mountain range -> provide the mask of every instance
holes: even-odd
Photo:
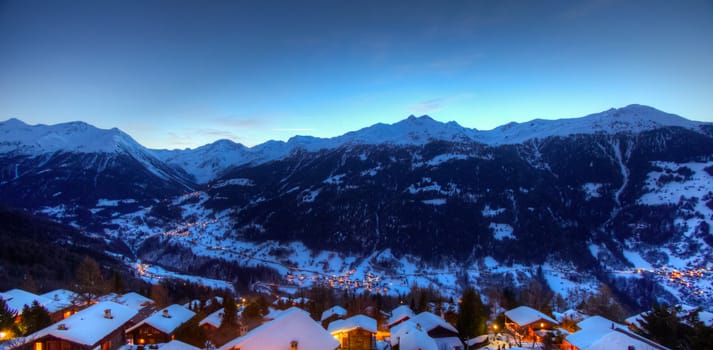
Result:
[[[0,124],[0,203],[44,215],[125,246],[114,253],[192,274],[231,280],[230,272],[214,267],[224,260],[248,266],[267,266],[286,276],[305,276],[298,281],[286,277],[285,284],[307,285],[333,275],[347,275],[364,283],[368,276],[382,276],[376,288],[400,293],[415,284],[457,291],[467,282],[482,286],[510,283],[517,285],[539,275],[554,290],[575,303],[602,284],[610,285],[633,305],[645,307],[656,301],[684,301],[690,304],[713,305],[713,233],[713,124],[689,120],[642,105],[632,105],[578,118],[512,123],[487,131],[465,128],[454,122],[442,123],[425,116],[411,117],[391,125],[379,124],[332,138],[297,136],[285,142],[271,141],[250,148],[224,139],[195,149],[151,151],[118,129],[102,130],[81,122],[31,126],[13,118]],[[670,274],[674,269],[691,277]]]

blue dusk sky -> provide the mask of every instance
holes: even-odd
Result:
[[[182,1],[178,0],[68,1],[0,0],[0,121],[14,117],[35,125],[81,120],[102,128],[119,127],[145,146],[155,148],[192,148],[224,138],[252,146],[271,139],[285,140],[294,135],[335,136],[380,122],[392,123],[411,115],[427,114],[440,121],[455,120],[463,126],[485,130],[510,122],[542,118],[576,117],[634,103],[645,104],[695,120],[713,121],[713,1],[604,0],[586,1],[309,1]]]

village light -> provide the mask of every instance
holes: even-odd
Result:
[[[0,339],[4,339],[7,335],[6,332],[2,331],[0,331]]]
[[[544,324],[542,321],[540,324],[541,329],[542,328],[544,328]]]

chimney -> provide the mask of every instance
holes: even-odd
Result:
[[[113,319],[113,315],[111,313],[111,309],[105,309],[104,312],[104,318],[109,319]]]
[[[57,329],[60,330],[68,330],[68,328],[66,324],[62,323],[60,323],[59,325],[58,323]]]
[[[169,311],[168,309],[164,309],[162,312],[162,316],[166,318],[171,318],[171,314],[170,316]]]
[[[54,299],[55,301],[59,301],[59,297],[58,294],[54,294]]]
[[[298,350],[298,342],[295,340],[294,340],[290,342],[290,350]]]

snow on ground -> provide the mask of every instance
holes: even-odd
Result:
[[[626,259],[634,265],[634,267],[639,268],[645,269],[649,270],[653,268],[650,263],[649,263],[644,259],[642,258],[640,254],[634,251],[628,250],[623,250],[622,252]]]
[[[582,190],[584,191],[585,195],[585,200],[590,200],[594,198],[599,198],[602,196],[601,191],[603,184],[599,183],[584,183],[586,184],[582,185]]]
[[[690,198],[694,197],[698,198],[713,195],[713,177],[703,169],[713,166],[713,162],[700,163],[696,162],[687,163],[659,162],[653,162],[652,165],[662,168],[662,171],[654,171],[648,174],[645,184],[645,188],[650,191],[642,196],[636,203],[648,205],[677,204],[682,197]],[[686,168],[692,170],[692,175],[687,180],[681,172],[687,172]]]
[[[434,206],[442,205],[446,204],[447,200],[444,198],[437,198],[433,199],[423,200],[421,202],[428,205],[436,205]]]
[[[495,223],[490,222],[489,227],[493,232],[495,240],[511,239],[515,239],[514,230],[509,224]]]
[[[596,294],[599,284],[594,278],[584,279],[574,266],[570,264],[548,262],[542,265],[542,269],[545,279],[552,291],[566,297],[572,295],[580,295],[583,293]]]
[[[156,265],[145,264],[140,262],[132,264],[132,267],[136,269],[139,273],[140,278],[152,284],[158,284],[161,279],[177,279],[199,284],[215,289],[226,289],[234,292],[233,284],[225,281],[200,277],[196,276],[182,274],[166,270]]]
[[[491,208],[490,205],[486,205],[482,211],[482,213],[481,211],[483,217],[494,217],[501,214],[505,212],[505,208]]]
[[[231,179],[219,182],[213,185],[212,184],[212,188],[219,188],[229,186],[237,186],[250,187],[254,186],[254,182],[250,179],[244,178],[233,178],[235,179]]]
[[[333,175],[323,181],[323,183],[327,184],[340,185],[342,182],[342,178],[343,178],[347,175],[345,174],[336,174],[338,175]]]

